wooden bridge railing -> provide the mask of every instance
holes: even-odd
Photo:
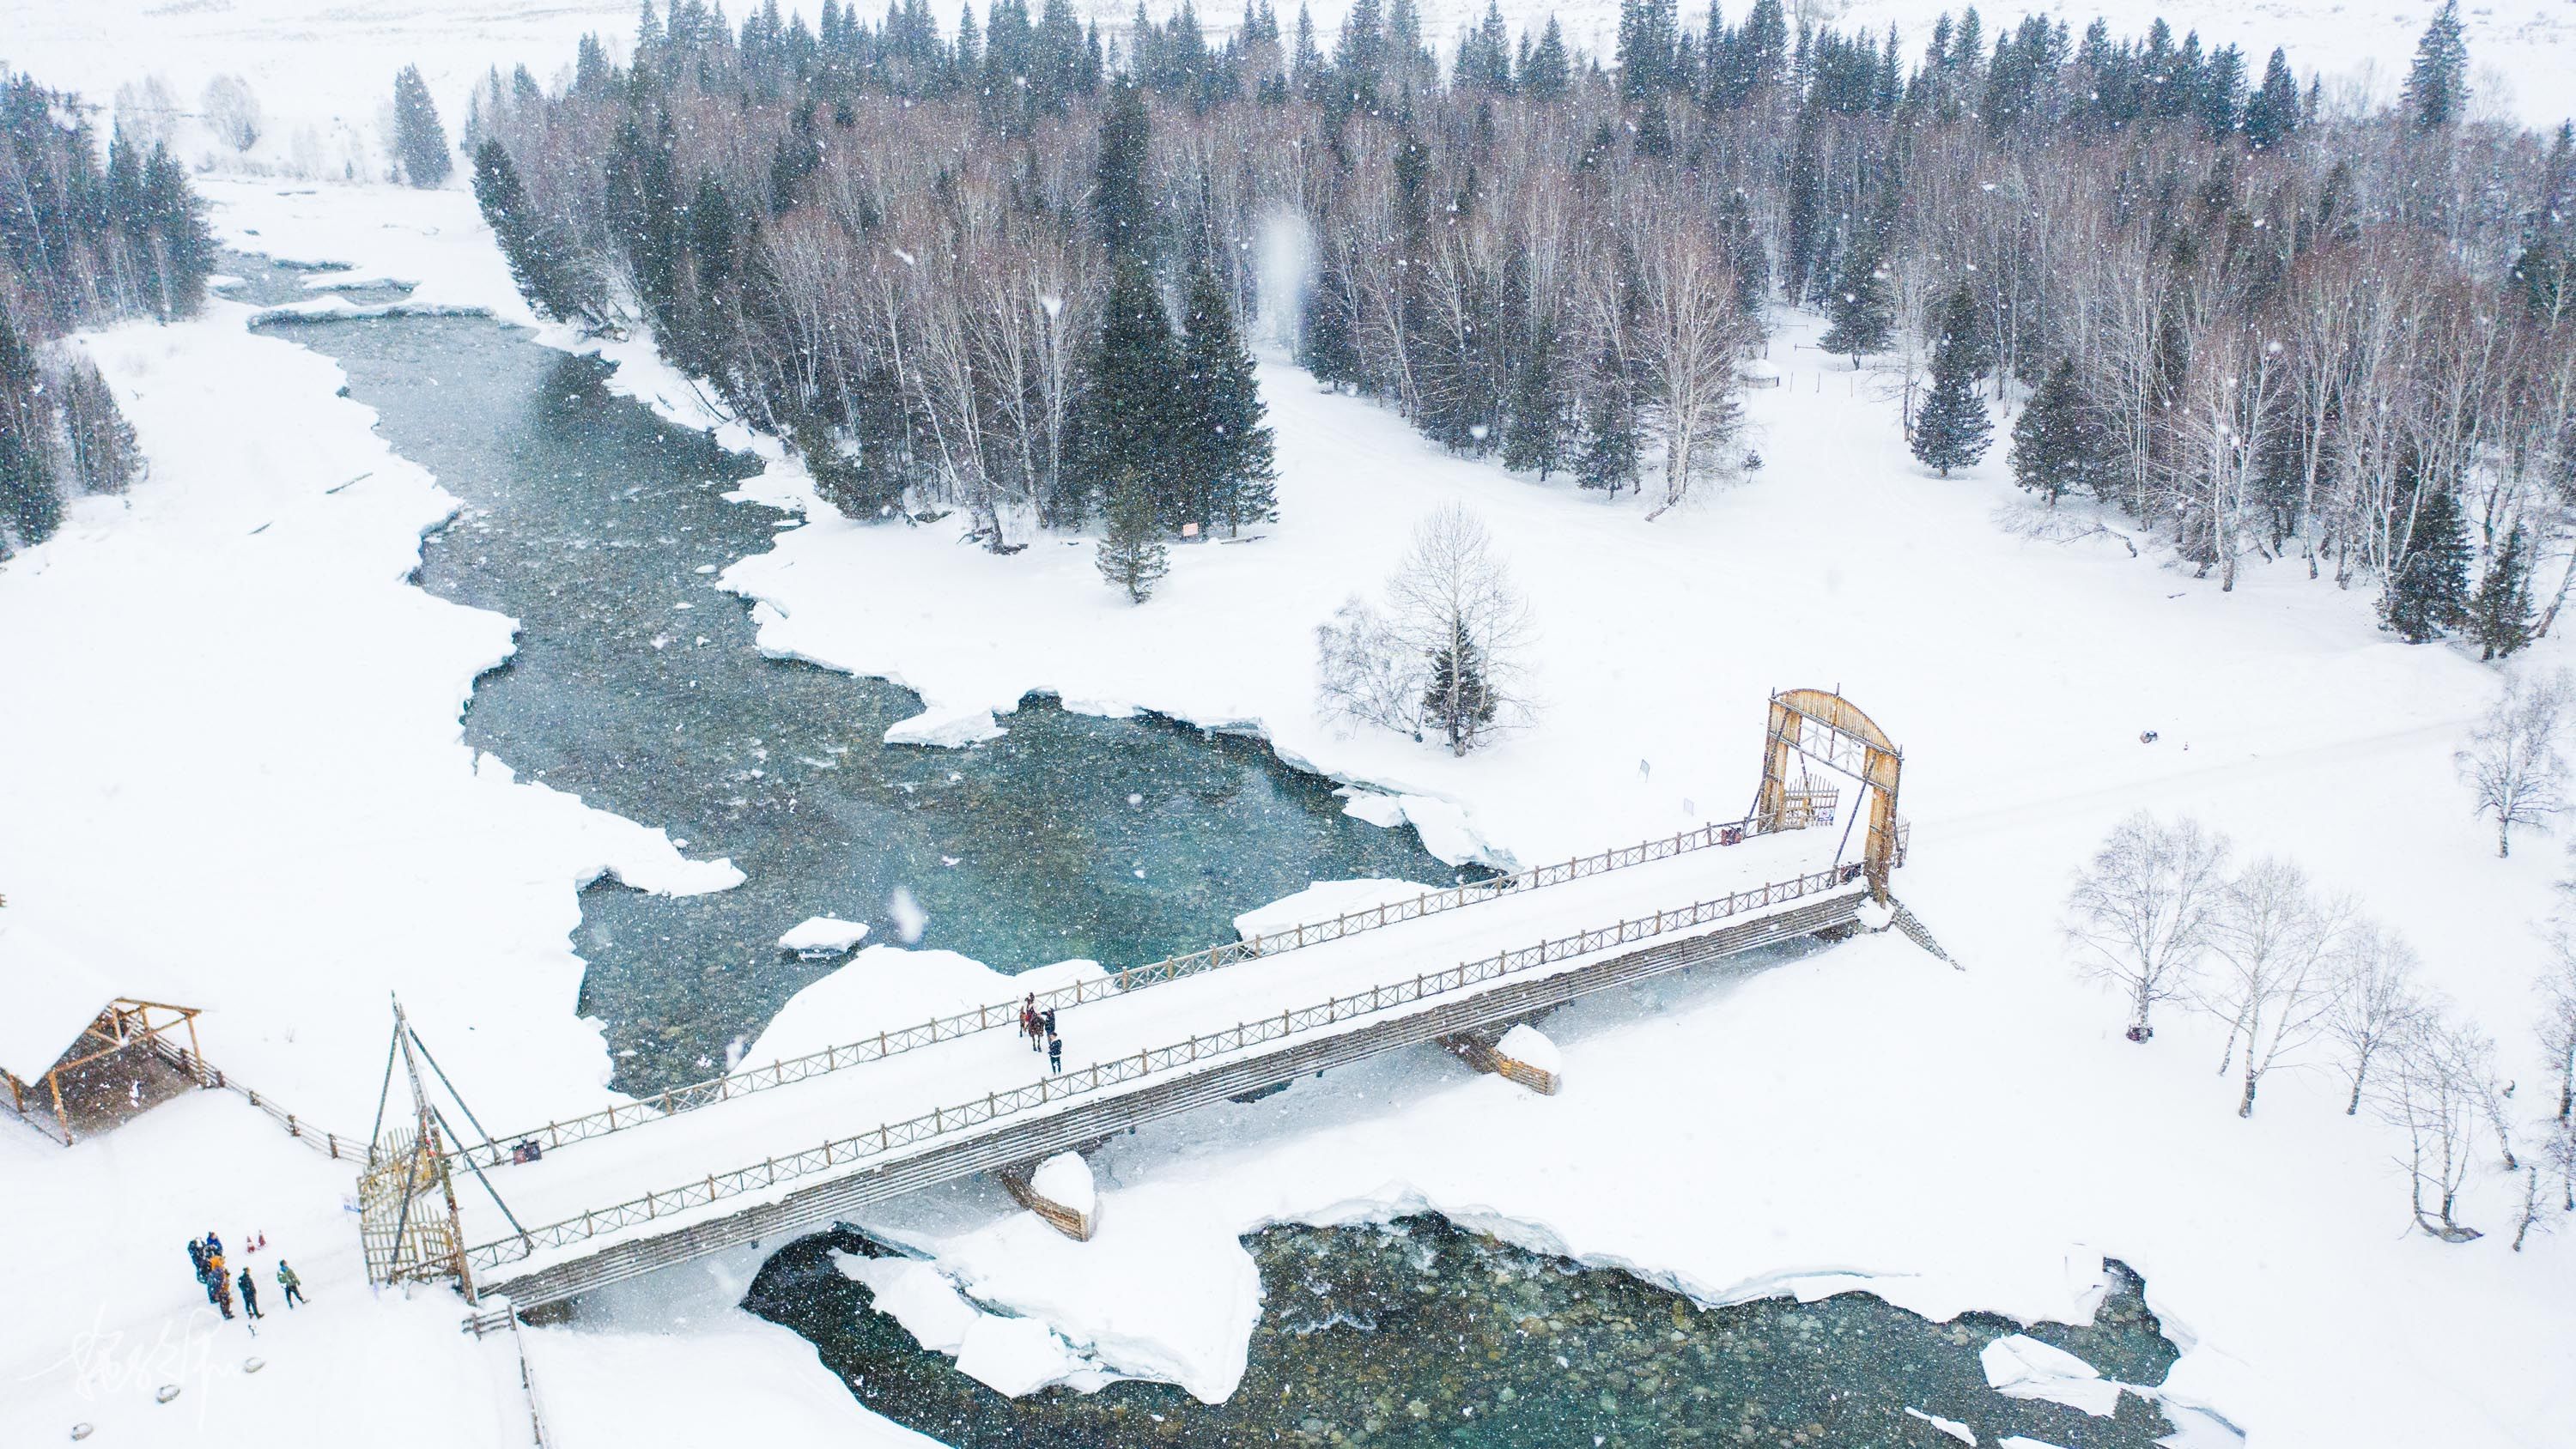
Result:
[[[1059,1009],[1444,913],[1519,892],[1557,885],[1744,841],[1767,832],[1764,825],[1749,819],[1709,824],[1675,835],[1524,870],[1509,876],[1453,887],[1192,952],[1037,994],[1039,1010]],[[482,1169],[509,1165],[515,1144],[531,1140],[547,1151],[664,1119],[669,1116],[993,1029],[1017,1026],[1020,1002],[1005,1000],[858,1041],[672,1089],[645,1099],[452,1150],[451,1155]],[[1829,800],[1802,824],[1831,825],[1834,811]]]
[[[826,1172],[850,1168],[1008,1117],[1040,1111],[1162,1072],[1477,986],[1558,962],[1830,891],[1858,879],[1861,867],[1854,863],[1561,937],[1349,995],[1120,1058],[843,1138],[827,1140],[814,1148],[704,1178],[467,1249],[469,1262],[478,1274],[638,1224]]]

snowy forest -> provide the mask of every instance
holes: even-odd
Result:
[[[77,97],[53,91],[20,74],[0,82],[0,558],[55,531],[66,494],[122,491],[142,466],[132,435],[94,364],[57,340],[70,330],[139,314],[169,318],[192,313],[202,300],[215,250],[183,168],[158,144],[144,154],[121,134],[111,135],[103,156]]]
[[[2095,497],[2228,584],[2246,558],[2295,558],[2339,585],[2389,580],[2389,622],[2412,639],[2472,627],[2472,577],[2498,577],[2491,649],[2548,628],[2569,588],[2567,492],[2576,445],[2576,344],[2567,283],[2571,139],[2475,118],[2456,13],[2436,16],[2397,108],[2368,109],[2293,71],[2156,25],[2142,38],[2030,19],[1990,38],[1973,9],[1917,39],[1790,27],[1776,0],[1687,29],[1668,0],[1633,0],[1614,57],[1571,52],[1556,28],[1513,36],[1494,12],[1445,59],[1426,49],[1411,0],[1356,5],[1329,46],[1303,12],[1286,26],[1266,3],[1213,43],[1190,6],[1106,40],[1059,0],[1038,17],[1004,2],[944,33],[918,0],[874,23],[827,2],[816,30],[766,4],[735,29],[695,0],[644,13],[630,68],[595,41],[552,93],[524,72],[478,91],[466,141],[486,151],[487,207],[533,299],[556,316],[602,325],[640,315],[672,361],[713,382],[733,409],[795,442],[840,502],[864,516],[911,501],[971,508],[996,547],[1018,520],[1072,527],[1101,512],[1117,467],[1163,468],[1080,440],[1107,326],[1149,281],[1166,314],[1210,322],[1207,282],[1243,320],[1282,304],[1264,269],[1308,277],[1294,326],[1299,358],[1322,381],[1381,399],[1446,448],[1670,505],[1742,465],[1736,401],[1770,301],[1824,308],[1853,364],[1889,352],[1919,454],[1945,469],[1983,451],[1984,394],[2028,401],[2010,454],[2017,477],[2043,499]],[[1960,376],[1926,421],[1936,362]]]

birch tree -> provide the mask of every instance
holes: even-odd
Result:
[[[2423,1008],[2418,987],[2419,961],[2412,947],[2401,937],[2373,923],[2356,924],[2341,957],[2329,1007],[2322,1018],[2322,1031],[2343,1050],[2342,1068],[2350,1084],[2346,1115],[2358,1115],[2371,1069],[2414,1025]]]
[[[2518,825],[2539,826],[2564,808],[2563,781],[2567,764],[2557,748],[2571,704],[2576,702],[2576,677],[2563,669],[2543,676],[2513,675],[2454,760],[2460,778],[2472,788],[2476,813],[2496,820],[2499,859],[2509,855],[2511,829]]]
[[[2141,810],[2119,823],[2079,874],[2068,896],[2065,932],[2081,972],[2122,992],[2130,1002],[2129,1040],[2143,1043],[2153,1035],[2150,1014],[2155,1004],[2187,995],[2192,988],[2220,903],[2229,842],[2187,817],[2168,824]]]
[[[2238,1042],[2244,1046],[2239,1117],[2251,1117],[2262,1076],[2317,1037],[2335,997],[2336,973],[2350,934],[2351,910],[2345,903],[2320,901],[2298,866],[2272,856],[2256,860],[2222,890],[2210,930],[2211,953],[2218,963],[2204,1004],[2231,1023],[2229,1049],[2218,1070],[2223,1077],[2231,1070]]]
[[[2407,1154],[2400,1162],[2408,1169],[2413,1215],[2418,1227],[2449,1242],[2466,1242],[2480,1235],[2457,1220],[2458,1195],[2466,1183],[2481,1117],[2474,1083],[2485,1073],[2484,1060],[2492,1054],[2492,1043],[2444,1009],[2427,1011],[2399,1041],[2381,1086],[2373,1095],[2379,1113],[2407,1134]]]

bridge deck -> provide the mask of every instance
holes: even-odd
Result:
[[[466,1242],[480,1244],[477,1281],[530,1305],[648,1269],[684,1245],[696,1253],[755,1231],[783,1231],[782,1205],[803,1201],[807,1215],[851,1203],[824,1189],[857,1176],[875,1180],[865,1201],[1016,1160],[1011,1154],[1070,1144],[1304,1071],[1644,975],[1733,953],[1849,917],[1856,888],[1827,875],[1839,831],[1783,833],[1494,900],[1463,910],[1090,1002],[1060,1013],[1067,1094],[1036,1103],[1027,1095],[1046,1074],[1044,1060],[1011,1031],[964,1037],[551,1152],[541,1162],[493,1170],[491,1179],[535,1238],[524,1242],[470,1182],[459,1182]],[[979,1124],[957,1124],[908,1142],[900,1129],[861,1161],[845,1141],[940,1111],[995,1104]],[[648,1218],[587,1223],[583,1216],[671,1194],[710,1179],[703,1197],[654,1203]],[[793,1168],[745,1188],[739,1173],[773,1160]],[[830,1139],[844,1139],[840,1167],[814,1151]],[[1485,973],[1457,968],[1518,951]],[[1184,1058],[1167,1048],[1212,1032]],[[1728,897],[1793,880],[1770,896]],[[1349,1004],[1319,1016],[1313,1009],[1338,998]]]

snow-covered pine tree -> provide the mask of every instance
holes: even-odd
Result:
[[[1168,570],[1167,550],[1161,539],[1153,494],[1143,477],[1130,467],[1120,470],[1107,490],[1105,531],[1097,547],[1096,564],[1104,580],[1125,593],[1133,605],[1145,602]]]
[[[411,186],[431,189],[443,183],[452,171],[447,137],[426,83],[416,65],[406,65],[395,79],[393,102],[393,147],[405,181]]]
[[[2468,632],[2481,645],[2481,660],[2492,660],[2510,655],[2530,643],[2533,631],[2532,560],[2528,534],[2519,520],[2511,526],[2493,554],[2468,607]]]
[[[1151,129],[1141,87],[1129,80],[1115,85],[1101,122],[1092,211],[1102,242],[1114,258],[1130,253],[1150,252],[1153,239],[1153,209],[1146,191],[1145,170]]]
[[[35,352],[6,293],[0,293],[0,557],[13,546],[41,542],[59,526],[62,503],[48,440],[52,431],[51,409],[43,398],[43,377]]]
[[[1893,331],[1893,310],[1888,294],[1888,281],[1874,237],[1854,236],[1847,245],[1825,309],[1831,325],[1818,344],[1824,351],[1850,356],[1857,371],[1862,356],[1885,349]]]
[[[2242,128],[2249,147],[2258,150],[2274,148],[2292,137],[2302,122],[2300,95],[2284,50],[2276,48],[2271,54],[2263,80],[2246,107]]]
[[[1498,701],[1488,681],[1482,656],[1464,622],[1455,623],[1447,639],[1428,654],[1427,684],[1422,702],[1424,720],[1442,734],[1454,754],[1464,755],[1496,718]]]
[[[1770,296],[1770,261],[1751,217],[1749,199],[1741,187],[1731,189],[1721,204],[1716,222],[1718,234],[1732,270],[1738,308],[1748,318],[1759,319]]]
[[[1266,426],[1253,359],[1241,340],[1225,285],[1203,259],[1193,265],[1182,349],[1183,407],[1189,421],[1181,445],[1194,477],[1186,490],[1205,506],[1197,521],[1223,522],[1230,537],[1238,534],[1243,523],[1276,519],[1275,475],[1272,432]]]
[[[1147,498],[1159,524],[1200,520],[1180,518],[1183,460],[1178,446],[1189,424],[1182,408],[1181,358],[1150,273],[1140,257],[1129,251],[1119,258],[1102,310],[1100,329],[1081,366],[1066,470],[1075,499],[1105,498],[1112,481],[1131,474]],[[1060,516],[1078,520],[1088,508],[1069,506]]]
[[[2448,492],[2432,488],[2423,499],[2414,525],[2411,548],[2387,585],[2381,610],[2387,626],[2410,643],[2425,643],[2466,622],[2469,591],[2467,576],[2471,552],[2458,504]]]
[[[521,292],[535,308],[559,320],[585,323],[596,320],[598,310],[586,271],[566,250],[558,233],[538,222],[507,149],[497,140],[486,140],[475,153],[473,187],[477,201]]]
[[[2015,422],[2009,460],[2017,484],[2052,506],[2062,498],[2089,485],[2091,478],[2091,440],[2084,412],[2085,403],[2075,378],[2072,359],[2061,358]]]
[[[1541,320],[1515,368],[1506,405],[1507,413],[1503,451],[1503,466],[1518,471],[1536,471],[1542,481],[1565,463],[1563,406],[1557,393],[1556,338],[1553,323]]]
[[[1916,420],[1912,441],[1913,455],[1946,478],[1954,467],[1971,466],[1981,458],[1991,442],[1991,424],[1977,386],[1976,349],[1977,309],[1972,293],[1963,285],[1955,289],[1942,311],[1942,331],[1935,344],[1931,366],[1932,384],[1928,398]]]
[[[2429,132],[2453,126],[2464,119],[2468,94],[2468,57],[2456,0],[2445,0],[2421,36],[2402,94],[2402,106],[2417,131]]]
[[[1563,97],[1569,85],[1571,73],[1569,53],[1556,17],[1551,14],[1536,46],[1531,50],[1518,82],[1520,89],[1537,101],[1550,101]]]
[[[1616,353],[1605,353],[1585,402],[1579,454],[1575,469],[1581,487],[1615,493],[1620,489],[1638,487],[1640,467],[1640,438],[1633,384]]]
[[[1364,364],[1358,350],[1342,277],[1328,260],[1308,287],[1302,306],[1297,361],[1311,372],[1318,381],[1333,389],[1360,387],[1364,380]]]
[[[2576,310],[2576,216],[2570,213],[2576,206],[2576,123],[2563,122],[2555,134],[2545,166],[2539,201],[2528,215],[2508,277],[2508,289],[2521,300],[2529,316],[2546,326]]]
[[[102,375],[86,354],[74,353],[55,386],[72,479],[83,493],[122,493],[144,472],[145,464],[134,429],[120,411]]]

